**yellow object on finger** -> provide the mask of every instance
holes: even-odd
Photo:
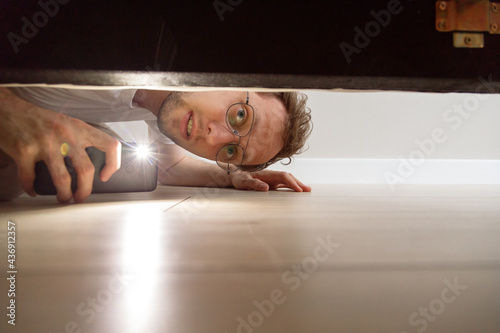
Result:
[[[61,146],[61,153],[63,156],[67,156],[67,155],[69,151],[69,145],[67,143],[63,143]]]

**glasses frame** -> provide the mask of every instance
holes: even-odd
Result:
[[[227,144],[220,148],[216,155],[215,161],[220,168],[227,172],[228,176],[231,171],[235,172],[236,171],[240,170],[240,169],[245,157],[247,147],[248,147],[250,136],[253,128],[255,116],[255,111],[253,107],[249,103],[249,92],[247,91],[246,103],[234,103],[229,106],[226,112],[225,120],[229,131],[234,135],[238,136],[238,142]],[[228,116],[229,112],[232,107],[236,105],[241,105],[239,104],[250,106],[252,114],[252,118],[250,128],[245,135],[239,135],[239,132],[231,128]],[[241,148],[243,152],[243,155],[241,159],[241,164],[237,165],[226,162],[219,162],[218,157],[220,152],[228,146],[237,146]],[[245,148],[240,144],[242,137],[248,137],[247,142]],[[227,164],[227,168],[225,168],[221,165],[224,165]],[[234,166],[232,170],[231,169],[230,165]]]

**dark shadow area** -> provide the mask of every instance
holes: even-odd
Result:
[[[435,26],[435,1],[349,1],[345,0],[327,1],[270,0],[250,1],[183,1],[179,0],[159,1],[60,1],[52,0],[19,2],[8,0],[3,3],[1,15],[0,69],[8,70],[29,69],[163,72],[263,74],[345,78],[401,78],[411,80],[467,80],[477,82],[479,77],[499,79],[500,69],[496,64],[500,51],[500,37],[485,33],[485,49],[455,49],[452,44],[452,34],[437,32]],[[331,82],[331,89],[350,82]]]

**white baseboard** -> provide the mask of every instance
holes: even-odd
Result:
[[[278,163],[268,169],[286,171],[292,173],[300,180],[307,184],[389,184],[446,184],[500,184],[500,160],[431,160],[414,161],[393,159],[306,159],[297,158],[289,166],[284,166]]]

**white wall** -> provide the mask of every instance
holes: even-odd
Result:
[[[327,92],[311,91],[307,93],[309,97],[315,129],[309,141],[310,149],[300,157],[307,158],[397,158],[401,155],[406,156],[417,147],[414,141],[432,137],[431,132],[440,127],[447,137],[446,141],[438,146],[430,158],[437,159],[500,159],[500,95],[480,95],[485,101],[479,101],[474,94],[444,94],[393,92]],[[465,117],[452,111],[455,104],[463,107]],[[476,111],[467,111],[467,108]]]

